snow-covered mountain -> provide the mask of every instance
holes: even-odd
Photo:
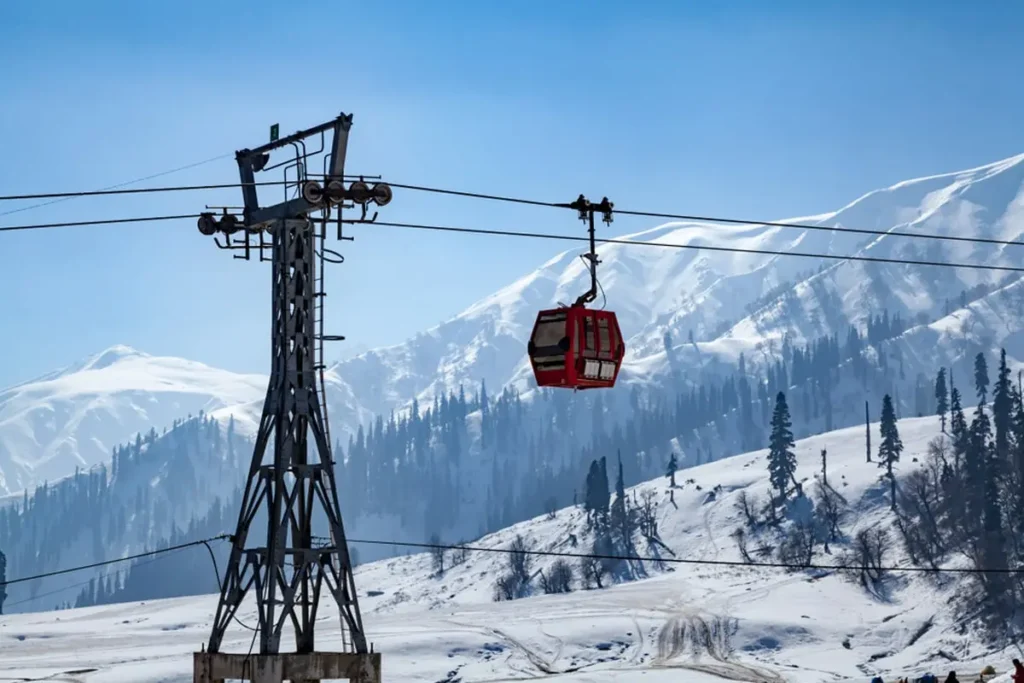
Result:
[[[702,374],[734,370],[739,353],[745,353],[748,369],[775,358],[785,339],[797,344],[823,334],[838,333],[885,308],[913,326],[891,344],[909,383],[919,372],[930,376],[940,364],[957,366],[979,350],[994,354],[1005,344],[1013,367],[1024,365],[1024,337],[1015,331],[1024,327],[1024,286],[1013,273],[700,250],[701,246],[1024,266],[1024,248],[758,225],[730,226],[676,222],[625,236],[634,241],[685,248],[608,244],[600,246],[600,277],[609,308],[617,311],[628,349],[621,385],[647,387],[698,380]],[[0,496],[108,459],[111,446],[200,410],[222,417],[233,414],[241,429],[254,428],[262,402],[266,375],[238,375],[181,359],[153,357],[117,346],[72,367],[0,393]],[[343,441],[374,416],[407,406],[415,396],[424,404],[437,393],[486,382],[492,393],[508,385],[528,392],[532,380],[524,348],[537,310],[574,298],[585,285],[584,265],[575,251],[566,251],[442,324],[396,346],[363,352],[333,365],[326,377],[332,436]],[[1015,240],[1024,232],[1024,154],[974,169],[907,181],[865,195],[834,212],[790,220],[813,225]]]
[[[123,345],[110,348],[76,364],[0,392],[0,497],[73,474],[76,468],[84,469],[110,460],[111,449],[153,429],[160,432],[178,420],[204,412],[218,418],[234,417],[240,433],[255,433],[267,387],[268,375],[234,373],[185,359],[153,356]],[[329,414],[347,416],[332,435],[345,439],[357,425],[373,416],[359,405],[348,383],[342,382],[335,368],[325,372]]]
[[[675,222],[623,237],[653,245],[671,245],[677,248],[607,244],[598,247],[603,262],[599,271],[609,308],[616,311],[628,345],[623,383],[663,383],[672,370],[695,380],[694,368],[712,368],[716,360],[733,366],[742,351],[752,364],[777,350],[784,336],[797,343],[859,323],[884,308],[908,321],[935,323],[961,307],[961,293],[977,285],[1005,283],[1011,273],[701,250],[702,245],[745,249],[1024,266],[1024,247],[866,235],[838,230],[797,229],[759,225],[735,226]],[[538,310],[573,299],[586,285],[584,267],[576,251],[565,251],[503,289],[483,299],[451,319],[399,345],[371,351],[340,363],[336,369],[363,408],[376,413],[403,406],[416,394],[422,401],[438,391],[485,380],[491,388],[512,384],[525,391],[531,384],[524,346]],[[906,181],[866,194],[835,212],[786,220],[820,226],[1015,240],[1024,232],[1024,154],[974,169]],[[1003,330],[1018,326],[1003,317]],[[666,351],[666,333],[672,342]]]
[[[48,481],[52,481],[110,459],[112,448],[154,428],[159,431],[186,416],[247,404],[261,398],[267,389],[265,376],[235,374],[183,359],[151,356],[124,346],[116,346],[67,368],[0,392],[0,496]]]
[[[506,602],[493,602],[495,581],[508,571],[508,554],[474,551],[439,574],[426,552],[359,566],[355,578],[368,635],[384,658],[385,681],[502,681],[551,676],[568,683],[627,681],[825,681],[914,678],[930,670],[942,679],[951,668],[970,681],[988,664],[1001,674],[989,683],[1004,683],[1016,650],[992,650],[962,626],[966,617],[952,607],[967,578],[891,574],[873,595],[838,571],[823,570],[788,572],[781,569],[672,563],[672,559],[740,562],[741,557],[732,533],[745,524],[737,503],[742,493],[763,498],[769,486],[764,450],[686,470],[672,490],[664,477],[626,490],[630,500],[653,501],[665,567],[644,562],[649,578],[588,590],[581,587],[578,559],[569,594],[545,595],[537,589],[540,573],[547,573],[559,557],[535,556],[530,567],[534,596]],[[33,679],[81,674],[94,681],[189,681],[193,652],[207,636],[217,596],[207,596],[0,617],[0,633],[4,646],[0,676]],[[797,442],[797,479],[809,485],[818,475],[821,449],[829,453],[828,479],[853,510],[841,527],[847,539],[862,529],[894,527],[877,464],[863,462],[863,427],[836,431]],[[477,547],[506,550],[518,535],[534,550],[558,553],[589,552],[590,532],[583,511],[574,506],[511,527],[474,542]],[[928,442],[940,431],[937,418],[901,420],[899,427],[905,448],[898,472],[901,477],[922,466]],[[318,646],[330,650],[340,642],[336,609],[325,599],[318,627]],[[225,642],[224,651],[245,652],[252,634],[234,627]],[[818,564],[835,564],[842,549],[834,546],[829,556],[819,546],[813,559]],[[908,561],[897,543],[885,564],[901,567]],[[243,623],[254,623],[255,609],[251,599],[239,612]],[[637,554],[648,556],[656,549],[638,541]]]

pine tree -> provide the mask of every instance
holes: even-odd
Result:
[[[769,418],[771,410],[771,406],[767,382],[759,379],[757,382],[757,394],[759,403],[761,404],[762,420],[761,424],[763,425]]]
[[[611,508],[611,520],[613,527],[620,533],[623,548],[628,548],[630,544],[631,533],[626,506],[626,501],[621,453],[618,453],[618,468],[615,487],[616,496]]]
[[[869,406],[868,402],[865,400],[865,419],[866,441],[866,460],[868,463],[872,463],[871,454],[871,438],[870,429]]]
[[[589,468],[585,486],[585,509],[594,519],[607,517],[609,509],[609,492],[606,465],[606,460],[603,456],[600,460],[593,460]]]
[[[880,425],[881,441],[878,454],[880,467],[885,467],[890,484],[891,496],[891,506],[894,512],[896,508],[896,482],[893,470],[893,464],[899,461],[903,446],[899,436],[894,408],[890,397],[887,393],[883,398],[883,402]]]
[[[970,427],[967,455],[965,465],[968,522],[977,533],[981,551],[979,566],[999,570],[1007,568],[1006,540],[1002,527],[1003,511],[1000,497],[999,482],[1003,465],[1008,457],[1010,434],[1012,427],[1013,392],[1003,350],[993,400],[993,419],[997,430],[993,442],[991,424],[984,408],[988,379],[984,356],[979,353],[975,363],[976,386],[980,401]],[[986,578],[985,586],[988,597],[997,613],[1006,617],[1008,585],[1004,576],[994,572]]]
[[[985,404],[987,397],[987,391],[989,384],[989,379],[986,359],[983,353],[979,352],[976,356],[974,366],[974,373],[977,393],[980,403]]]
[[[949,408],[946,383],[945,368],[940,368],[935,381],[935,395],[938,415],[940,416],[941,428],[942,433],[946,433],[946,413]]]
[[[974,383],[978,398],[978,407],[971,422],[971,426],[967,433],[967,448],[965,452],[964,472],[970,519],[975,522],[981,522],[982,507],[985,485],[985,466],[988,459],[989,441],[992,433],[991,424],[985,411],[985,398],[988,392],[988,369],[983,352],[977,354],[974,360]]]
[[[965,452],[964,470],[965,478],[965,490],[968,506],[969,521],[976,524],[982,522],[987,480],[992,447],[991,440],[991,424],[985,408],[985,404],[982,400],[978,405],[967,435],[967,448]],[[979,396],[984,394],[979,388]]]
[[[995,455],[998,461],[993,468],[992,476],[997,476],[998,470],[1005,466],[1009,458],[1010,443],[1013,415],[1012,385],[1010,381],[1010,373],[1006,363],[1006,351],[1002,348],[1000,356],[1000,361],[996,384],[994,389],[992,409],[995,432]]]
[[[822,448],[820,453],[821,457],[822,467],[822,483],[826,486],[828,486],[827,473],[827,449]]]
[[[771,422],[771,432],[768,459],[768,466],[771,484],[778,491],[780,499],[785,499],[787,488],[794,475],[796,466],[796,459],[793,449],[795,443],[791,429],[791,420],[784,392],[778,392],[776,399],[776,403]]]
[[[480,445],[481,449],[486,449],[488,442],[488,431],[490,427],[490,409],[489,400],[486,388],[486,384],[485,380],[481,380],[481,385],[478,402],[480,407],[481,415],[481,420]]]
[[[744,450],[754,450],[757,439],[754,432],[752,399],[750,387],[746,372],[745,356],[741,353],[739,360],[739,369],[738,398],[740,405],[740,424],[741,444]]]
[[[584,509],[589,518],[596,509],[595,504],[595,498],[597,474],[598,466],[596,460],[592,460],[589,467],[585,482],[584,491]]]
[[[671,452],[667,467],[666,476],[669,480],[671,488],[675,488],[676,484],[675,475],[678,469],[678,461],[675,453]]]
[[[969,437],[966,420],[962,408],[959,389],[953,387],[951,393],[950,424],[950,430],[952,436],[956,470],[959,474],[963,460],[966,456],[969,443]]]
[[[609,483],[607,474],[606,457],[602,456],[599,462],[598,471],[598,475],[596,481],[596,494],[595,501],[597,510],[603,517],[607,516],[610,502]]]
[[[1012,391],[1013,416],[1012,427],[1013,432],[1012,447],[1012,457],[1008,467],[1011,474],[1010,482],[1024,482],[1024,396],[1019,387],[1014,387]],[[1015,501],[1016,516],[1019,533],[1024,533],[1024,486],[1013,486],[1014,493],[1013,497]],[[1018,384],[1021,380],[1019,372],[1018,377]]]
[[[0,615],[3,615],[3,606],[7,596],[6,589],[6,583],[7,579],[6,574],[6,566],[7,562],[6,557],[2,550],[0,550]]]

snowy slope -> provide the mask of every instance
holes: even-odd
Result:
[[[836,573],[679,564],[664,572],[647,563],[650,578],[605,588],[552,596],[540,595],[510,602],[492,603],[492,589],[508,558],[504,554],[477,552],[437,577],[426,554],[385,560],[358,568],[356,579],[369,637],[384,655],[385,679],[391,683],[511,680],[552,675],[568,683],[624,681],[807,681],[866,680],[878,672],[886,678],[955,669],[968,681],[988,663],[1005,673],[1011,652],[987,652],[978,640],[958,632],[948,605],[960,579],[939,583],[916,573],[889,580],[887,599],[872,597]],[[214,595],[149,603],[0,617],[0,677],[42,678],[70,671],[80,681],[188,681],[192,652],[205,640],[216,601]],[[742,491],[762,497],[768,486],[763,450],[685,471],[671,504],[665,478],[626,491],[630,498],[654,491],[661,538],[678,558],[694,560],[739,560],[731,532],[742,523],[734,503]],[[817,473],[821,448],[829,452],[829,479],[857,512],[844,528],[848,535],[863,527],[892,524],[876,465],[864,463],[862,426],[799,441],[797,479],[809,480]],[[504,548],[520,533],[538,550],[572,552],[570,533],[587,549],[586,530],[581,510],[569,507],[548,518],[529,520],[475,542],[476,546]],[[935,418],[903,420],[899,427],[906,449],[898,472],[906,475],[939,429]],[[322,615],[320,647],[338,648],[337,614],[328,609]],[[225,650],[246,652],[252,636],[239,627],[230,632]],[[534,570],[546,570],[555,558],[537,557]],[[254,606],[243,607],[242,621],[254,621]],[[898,550],[889,563],[906,562]],[[834,561],[819,552],[817,563]]]
[[[86,468],[110,459],[112,447],[133,439],[137,433],[170,426],[176,419],[250,402],[265,394],[266,377],[235,374],[182,359],[150,356],[125,346],[116,346],[63,370],[0,392],[0,496],[72,474],[76,467]]]

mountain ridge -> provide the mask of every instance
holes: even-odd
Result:
[[[632,371],[663,351],[665,333],[682,340],[691,330],[704,350],[734,364],[739,350],[754,352],[758,342],[790,336],[803,341],[839,324],[861,325],[868,314],[888,302],[909,318],[926,309],[922,301],[895,301],[887,292],[907,293],[920,289],[919,280],[935,278],[919,270],[897,278],[892,274],[900,265],[859,264],[769,255],[702,253],[698,250],[649,247],[666,255],[640,256],[645,248],[604,243],[597,248],[604,262],[599,271],[609,308],[616,311],[628,343],[623,383],[650,382],[650,368],[639,377]],[[543,265],[406,342],[370,351],[336,366],[339,375],[363,378],[371,371],[378,386],[412,388],[421,404],[441,387],[452,391],[460,383],[485,381],[492,387],[511,385],[524,392],[531,390],[529,369],[523,348],[536,311],[571,297],[574,286],[582,289],[584,268],[569,249],[546,261]],[[1024,233],[1024,212],[1014,207],[1015,201],[1023,206],[1024,153],[970,169],[919,177],[866,193],[837,210],[786,221],[890,230],[909,227],[937,233],[1015,239]],[[696,247],[712,245],[815,251],[826,254],[865,255],[910,259],[926,241],[892,236],[870,236],[842,231],[803,230],[764,225],[722,226],[689,221],[668,223],[629,234],[629,238]],[[802,329],[746,313],[742,308],[764,292],[789,283],[837,299],[842,315],[828,325]],[[1018,254],[1008,254],[1004,248],[932,241],[924,253],[951,261],[981,257],[1024,265]],[[933,289],[932,316],[938,312],[935,304],[978,282],[998,279],[959,268],[949,286]],[[372,410],[383,412],[403,406],[371,397]],[[831,270],[831,275],[798,277],[807,268]],[[767,310],[785,300],[782,293],[760,307]],[[517,351],[518,357],[491,358],[504,349]],[[410,373],[408,358],[422,361],[419,372]],[[727,333],[713,334],[715,327],[728,323]],[[644,281],[644,271],[658,273]]]
[[[916,345],[930,343],[927,335],[915,327],[934,324],[953,314],[976,322],[972,348],[991,351],[1005,341],[1014,367],[1024,362],[1024,346],[1011,334],[1014,320],[1024,326],[1024,305],[1014,303],[1019,288],[1005,289],[1015,278],[991,272],[699,250],[708,245],[841,254],[1024,265],[1021,247],[863,235],[835,230],[802,230],[759,224],[725,226],[679,220],[628,233],[630,239],[688,248],[601,244],[599,276],[607,307],[617,312],[628,346],[619,386],[607,395],[618,402],[631,388],[659,392],[697,383],[710,375],[734,371],[741,353],[752,370],[770,364],[784,343],[796,344],[863,325],[867,317],[886,308],[911,323],[897,345],[906,359],[928,357],[939,363],[953,363],[965,352],[949,342],[942,345],[943,359]],[[234,415],[241,429],[254,430],[266,385],[267,375],[231,373],[190,361],[152,355],[117,344],[69,366],[0,392],[0,492],[8,492],[103,461],[112,445],[200,410],[225,418]],[[332,364],[325,374],[334,438],[345,439],[376,416],[407,410],[414,398],[426,406],[436,395],[486,383],[492,393],[508,386],[528,398],[535,391],[524,345],[538,310],[572,299],[585,288],[585,267],[574,249],[554,254],[540,266],[440,323],[398,344],[372,349]],[[1024,235],[1024,153],[974,168],[911,179],[865,193],[836,211],[790,219],[798,222],[1015,240]],[[1005,291],[987,304],[999,309],[1004,321],[977,318],[968,307],[989,294],[964,298],[965,291]],[[161,398],[167,410],[153,409],[148,392]],[[58,453],[64,468],[45,466]],[[112,392],[125,400],[119,403],[101,399]],[[173,399],[175,385],[189,398]],[[933,372],[919,363],[911,370]]]
[[[151,429],[162,429],[187,415],[213,411],[255,400],[265,392],[265,377],[232,373],[192,361],[172,357],[154,356],[118,344],[60,370],[0,391],[0,493],[10,493],[72,474],[77,467],[86,468],[108,460],[113,447]]]

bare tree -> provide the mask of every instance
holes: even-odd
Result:
[[[647,539],[654,539],[658,537],[657,513],[657,505],[654,500],[657,494],[655,490],[651,489],[645,489],[641,495],[641,500],[638,510],[638,524],[641,534]]]
[[[440,575],[444,573],[446,548],[442,547],[438,533],[435,533],[430,536],[429,545],[431,545],[430,551],[433,569],[436,574]]]
[[[606,572],[605,564],[599,559],[591,557],[586,557],[581,559],[580,566],[581,575],[584,587],[589,589],[595,587],[599,589],[604,587],[602,580]]]
[[[885,571],[886,557],[892,548],[892,542],[889,533],[883,528],[877,526],[869,529],[863,529],[856,534],[850,554],[844,559],[851,575],[869,590],[874,590],[875,584],[885,577]]]
[[[757,513],[757,509],[759,502],[755,497],[749,496],[746,490],[742,490],[739,495],[736,503],[736,507],[743,515],[749,528],[753,529],[758,527],[760,523]]]
[[[842,537],[841,525],[846,513],[847,507],[845,499],[829,485],[818,482],[815,488],[815,512],[819,519],[823,530],[824,552],[830,553],[829,543],[838,542]]]
[[[812,520],[801,520],[794,523],[787,529],[779,547],[779,555],[782,562],[789,565],[793,565],[793,569],[810,565],[813,559],[813,555],[817,542],[815,527]]]
[[[573,576],[573,571],[571,565],[563,559],[558,559],[552,565],[547,572],[542,572],[540,576],[541,586],[543,591],[548,594],[561,593],[567,593],[571,591]]]
[[[530,546],[527,540],[521,535],[517,535],[509,547],[509,569],[511,576],[524,586],[529,583],[531,575],[532,559],[530,552]]]
[[[494,600],[510,600],[524,597],[529,594],[529,586],[531,578],[532,558],[528,541],[521,535],[517,535],[508,548],[508,572],[497,579],[494,594]]]
[[[465,548],[466,542],[460,540],[452,550],[450,561],[451,566],[458,566],[467,562],[469,551]]]
[[[940,516],[943,508],[941,484],[938,478],[927,468],[915,471],[906,476],[900,494],[901,502],[904,512],[900,520],[899,528],[909,555],[915,563],[921,560],[936,569],[946,553],[946,542],[941,526]]]
[[[499,578],[496,583],[494,589],[494,601],[507,601],[519,598],[519,585],[511,575],[504,575]]]
[[[949,456],[954,455],[950,440],[944,435],[939,435],[928,442],[928,458],[938,461],[941,467],[946,467],[949,463]]]
[[[769,489],[768,502],[765,504],[763,512],[768,523],[773,527],[777,527],[781,521],[778,515],[777,507],[777,503],[772,491]]]
[[[743,527],[739,527],[731,534],[736,543],[742,559],[746,563],[750,564],[754,561],[749,552],[747,544],[747,536]]]
[[[960,354],[965,357],[969,356],[972,340],[972,334],[977,322],[971,312],[971,306],[969,303],[965,311],[958,327],[959,334],[958,345]],[[959,313],[954,315],[954,318],[959,317]]]

